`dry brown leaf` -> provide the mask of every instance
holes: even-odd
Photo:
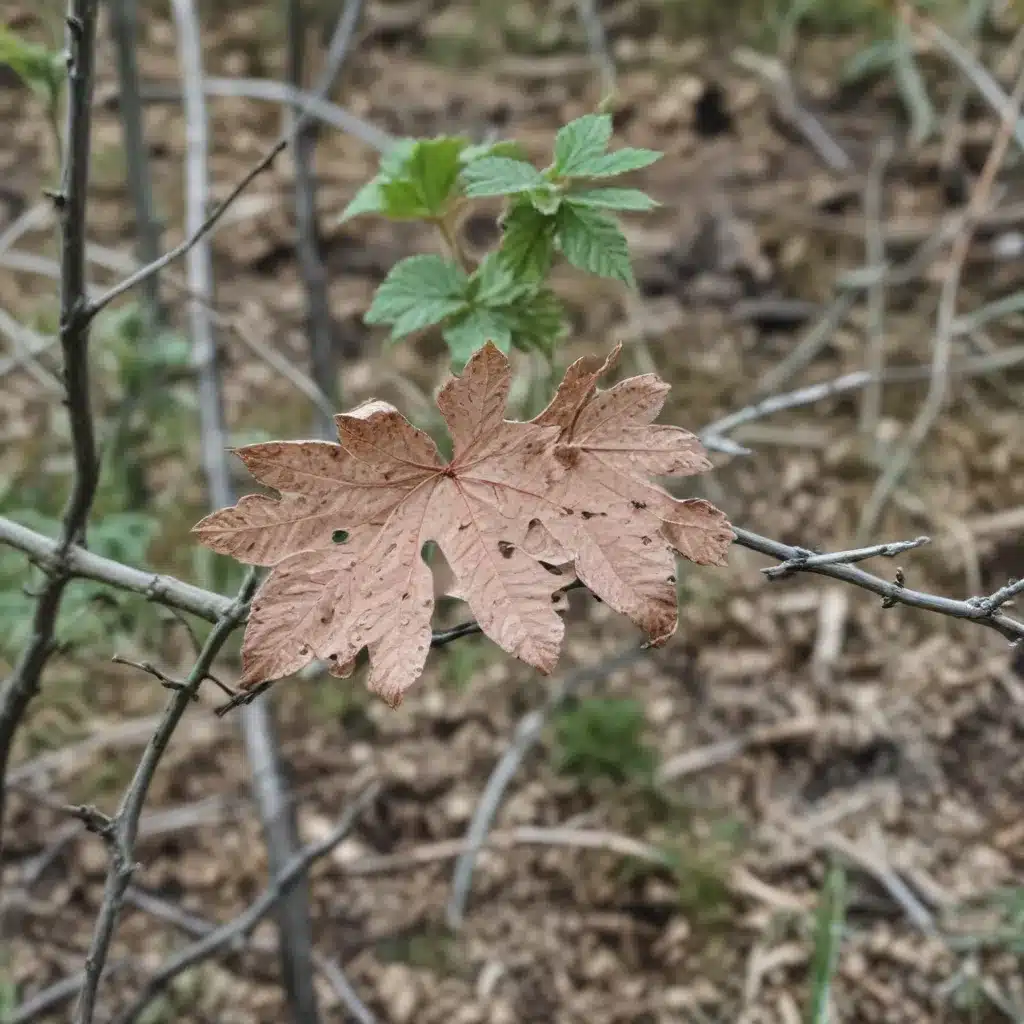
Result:
[[[611,362],[591,371],[589,360],[571,366],[550,407],[531,423],[503,419],[510,385],[509,361],[489,343],[440,391],[437,401],[453,440],[453,459],[445,465],[433,441],[386,402],[371,402],[336,418],[340,442],[272,442],[237,450],[255,479],[279,492],[279,497],[252,495],[203,519],[194,529],[203,544],[250,564],[274,566],[253,602],[243,646],[243,687],[291,674],[315,658],[327,661],[335,675],[349,675],[362,647],[370,653],[369,687],[395,706],[422,671],[430,644],[435,585],[421,552],[428,540],[437,543],[455,580],[448,592],[467,602],[485,634],[509,652],[547,674],[557,662],[563,631],[555,594],[573,578],[570,571],[559,577],[540,562],[569,563],[593,591],[638,623],[656,643],[664,642],[676,624],[673,549],[697,561],[720,564],[732,535],[724,516],[706,502],[679,502],[647,480],[651,474],[700,472],[709,465],[695,437],[677,428],[651,425],[669,387],[651,375],[632,378],[604,393],[596,390],[596,380]]]
[[[734,535],[724,514],[704,500],[678,500],[650,481],[650,476],[688,476],[712,468],[696,436],[678,427],[653,424],[665,401],[670,386],[651,373],[632,377],[606,391],[598,391],[596,381],[614,364],[622,346],[618,346],[603,364],[591,358],[578,359],[568,370],[550,405],[533,422],[539,425],[560,427],[560,437],[554,453],[562,472],[554,479],[551,494],[560,505],[573,508],[578,514],[550,524],[533,523],[527,549],[537,557],[560,560],[571,554],[579,580],[611,607],[629,617],[650,636],[653,646],[660,646],[674,633],[677,622],[677,596],[673,550],[699,564],[723,565]]]

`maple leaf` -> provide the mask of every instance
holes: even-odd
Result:
[[[421,553],[426,541],[437,542],[452,572],[459,596],[468,603],[484,633],[506,650],[547,674],[557,661],[564,628],[551,596],[563,583],[520,548],[532,520],[553,524],[570,514],[547,496],[558,427],[503,419],[510,383],[509,361],[490,342],[470,359],[463,373],[446,384],[436,400],[453,440],[453,459],[445,465],[432,439],[385,402],[371,402],[336,418],[340,444],[308,441],[258,444],[237,450],[253,477],[279,492],[280,497],[252,495],[205,518],[193,528],[204,545],[248,563],[274,567],[253,601],[242,650],[242,687],[291,674],[315,658],[325,660],[335,675],[349,675],[362,647],[369,649],[369,687],[394,706],[422,671],[430,644],[434,581]]]
[[[577,513],[564,519],[533,523],[525,546],[533,556],[551,561],[573,560],[578,579],[612,608],[627,616],[648,634],[654,647],[662,645],[674,633],[678,620],[674,551],[697,564],[723,565],[734,535],[724,514],[704,499],[678,500],[650,480],[650,476],[693,475],[712,467],[698,438],[679,427],[655,424],[670,386],[651,373],[628,378],[605,392],[597,389],[597,381],[615,362],[622,346],[618,346],[605,362],[585,357],[570,366],[549,406],[531,422],[560,428],[554,455],[562,470],[552,484],[551,498]]]
[[[674,551],[700,564],[722,564],[733,535],[724,515],[704,500],[678,501],[649,479],[653,476],[698,473],[711,466],[697,438],[680,428],[654,424],[669,387],[654,375],[638,375],[602,392],[595,385],[620,351],[602,363],[587,358],[570,366],[549,407],[530,423],[503,419],[511,382],[508,359],[489,342],[442,389],[436,400],[453,441],[453,458],[444,464],[433,440],[386,403],[373,401],[335,419],[340,443],[305,441],[256,444],[236,451],[255,478],[279,494],[248,496],[193,527],[203,544],[248,563],[273,567],[252,603],[242,651],[244,688],[293,673],[314,659],[325,660],[334,675],[350,675],[360,650],[367,647],[370,664],[369,687],[395,706],[422,671],[429,648],[435,592],[466,601],[484,633],[506,650],[547,674],[557,662],[563,631],[558,594],[574,577],[645,630],[655,645],[664,643],[677,624]],[[428,540],[439,546],[452,581],[439,587],[421,553]]]

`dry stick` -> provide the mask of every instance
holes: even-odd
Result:
[[[73,1017],[74,1024],[92,1024],[97,993],[125,892],[135,868],[134,851],[140,819],[154,773],[180,720],[212,666],[216,657],[232,633],[244,619],[248,603],[258,584],[258,572],[251,569],[236,599],[217,622],[186,680],[185,688],[174,693],[163,711],[160,722],[148,743],[111,824],[108,840],[112,848],[103,899],[96,921],[85,968],[85,977]]]
[[[85,300],[85,222],[91,135],[91,107],[94,79],[95,34],[98,0],[69,0],[67,21],[68,87],[65,157],[59,194],[55,198],[61,226],[60,334],[74,470],[71,490],[62,517],[61,534],[54,551],[53,570],[40,592],[33,618],[31,638],[0,691],[0,784],[5,776],[14,736],[32,698],[37,694],[45,665],[56,648],[55,632],[61,601],[70,577],[64,565],[70,546],[84,542],[86,525],[98,482],[98,462],[90,399],[88,357],[89,321],[82,313]],[[3,846],[4,794],[0,788],[0,852]]]
[[[885,366],[885,280],[881,278],[867,290],[868,324],[868,347],[867,370],[872,379],[863,392],[860,412],[860,430],[866,438],[875,439],[882,406],[882,376]],[[868,265],[881,265],[885,259],[885,245],[883,225],[884,209],[884,181],[886,169],[894,151],[892,140],[887,138],[880,143],[876,149],[868,174],[863,202],[866,225],[866,257]]]
[[[236,941],[249,935],[262,919],[284,899],[316,860],[326,855],[344,839],[365,807],[375,799],[379,791],[379,784],[370,784],[345,812],[337,826],[323,839],[304,848],[295,854],[274,874],[268,887],[261,896],[236,918],[218,927],[170,959],[149,979],[144,990],[115,1020],[115,1024],[132,1024],[158,994],[180,974],[215,955]]]
[[[996,174],[1004,159],[1013,127],[1024,99],[1024,69],[1018,77],[1011,100],[1011,110],[1004,116],[970,200],[964,222],[954,242],[941,289],[932,362],[933,373],[923,405],[908,431],[906,442],[896,451],[878,480],[862,512],[858,530],[858,539],[862,542],[874,528],[892,491],[898,484],[943,408],[947,395],[950,361],[954,338],[953,331],[961,275],[977,219],[987,205]]]
[[[752,454],[749,449],[723,436],[735,429],[775,413],[815,403],[834,396],[862,389],[876,379],[867,370],[858,370],[827,381],[769,397],[727,415],[702,429],[699,436],[706,447],[732,454],[743,455]],[[1016,345],[997,350],[988,355],[968,358],[950,366],[950,377],[984,374],[1014,366],[1024,361],[1024,345]],[[880,378],[881,383],[908,383],[931,380],[931,366],[904,366],[887,369]]]
[[[453,873],[452,890],[446,910],[447,924],[453,929],[459,928],[463,922],[475,865],[479,852],[486,840],[507,788],[525,757],[539,740],[548,717],[561,706],[579,687],[608,675],[635,662],[643,655],[645,648],[631,647],[608,662],[582,669],[565,678],[550,694],[542,706],[526,714],[518,723],[510,745],[489,776],[466,833],[465,844],[460,853]]]
[[[906,13],[916,29],[938,46],[972,84],[1008,127],[1009,132],[1015,140],[1018,146],[1024,149],[1024,120],[1020,116],[1020,111],[1015,109],[1013,102],[996,80],[963,45],[949,35],[934,20],[922,18],[907,7]]]
[[[604,28],[597,5],[596,0],[575,0],[577,14],[584,29],[589,53],[599,70],[600,76],[602,98],[610,98],[616,92],[616,70],[614,61],[609,48]]]
[[[313,161],[317,140],[315,126],[307,119],[303,122],[301,102],[295,102],[289,122],[293,135],[293,156],[295,171],[296,250],[300,272],[306,290],[307,320],[310,349],[312,377],[318,388],[336,408],[340,402],[337,374],[334,332],[328,297],[327,274],[322,255],[316,204],[316,188],[313,170]],[[362,0],[347,0],[330,46],[329,58],[315,92],[327,93],[342,68],[362,10]],[[297,91],[302,88],[306,27],[302,6],[303,0],[285,0],[288,37],[288,78]],[[317,408],[316,433],[329,441],[336,433],[333,416]]]
[[[204,918],[186,911],[178,905],[130,886],[125,896],[125,901],[136,908],[173,926],[195,938],[205,938],[218,927]],[[317,969],[326,980],[351,1016],[360,1024],[376,1024],[376,1019],[363,1002],[338,963],[324,955],[314,952],[314,959]],[[267,953],[276,953],[275,944],[250,938],[248,944],[250,948]],[[240,935],[232,940],[231,945],[241,947],[243,943]]]
[[[189,300],[189,313],[193,344],[193,360],[198,372],[202,458],[209,500],[215,510],[235,501],[226,455],[227,446],[214,329],[207,311],[214,292],[210,236],[202,234],[209,193],[207,109],[202,86],[203,74],[200,32],[193,0],[171,0],[177,28],[188,148],[186,170],[186,234],[197,240],[187,253],[187,279],[192,296],[201,296],[207,301]],[[252,702],[243,709],[240,721],[271,874],[279,873],[298,847],[294,804],[289,798],[271,714],[265,703]],[[297,883],[276,907],[282,975],[291,1017],[298,1024],[315,1024],[318,1020],[316,993],[312,980],[312,936],[308,897],[305,887]]]
[[[283,105],[302,106],[304,114],[355,138],[379,152],[386,152],[396,140],[388,133],[313,92],[298,90],[288,83],[256,78],[228,78],[210,77],[204,80],[204,92],[207,97],[244,98]],[[181,92],[177,87],[158,86],[144,87],[142,97],[144,103],[180,102]],[[330,54],[325,64],[331,65]]]
[[[885,262],[860,268],[839,277],[836,283],[839,291],[814,325],[805,334],[786,358],[762,377],[757,388],[760,394],[769,394],[778,390],[809,364],[829,341],[837,328],[854,305],[860,293],[882,283],[892,286],[904,285],[916,280],[930,265],[936,253],[948,239],[953,237],[962,224],[963,215],[955,214],[945,219],[934,233],[924,239],[913,254],[900,266],[890,267]]]
[[[64,389],[62,382],[37,361],[37,357],[49,348],[57,339],[44,337],[20,323],[4,310],[0,308],[0,333],[8,337],[14,349],[14,356],[0,361],[0,374],[19,366],[24,366],[27,372],[47,391],[62,394]]]
[[[140,81],[136,55],[138,44],[137,0],[109,0],[110,23],[118,67],[119,107],[124,140],[127,184],[134,208],[138,258],[142,264],[152,263],[160,257],[161,232],[154,205],[148,150],[144,131]],[[142,284],[151,327],[159,323],[161,316],[158,274],[153,274]]]

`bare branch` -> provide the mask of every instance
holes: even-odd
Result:
[[[917,591],[882,579],[850,565],[840,564],[820,564],[808,567],[793,565],[794,571],[804,571],[832,578],[872,592],[894,605],[901,604],[922,609],[955,618],[976,622],[993,629],[1015,644],[1024,639],[1024,623],[985,607],[983,597],[961,601]],[[737,543],[746,548],[766,555],[783,563],[800,563],[803,549],[792,547],[747,531],[734,527]]]
[[[256,926],[306,873],[313,863],[329,853],[350,831],[362,811],[375,799],[379,792],[379,783],[373,783],[364,790],[346,811],[334,829],[321,840],[306,847],[293,856],[275,876],[263,894],[241,914],[184,949],[166,963],[147,983],[144,990],[115,1020],[115,1024],[130,1024],[138,1018],[153,999],[178,975],[217,954],[233,943],[248,936]]]
[[[256,570],[251,570],[237,597],[212,630],[186,681],[185,688],[174,693],[165,708],[160,721],[145,749],[130,783],[110,824],[112,851],[111,863],[86,962],[85,977],[73,1016],[74,1024],[92,1024],[96,998],[116,923],[135,867],[134,850],[143,808],[154,773],[181,718],[212,666],[215,659],[231,634],[244,619],[250,599],[256,588],[259,577]]]
[[[143,571],[89,552],[82,547],[72,546],[61,556],[61,543],[20,525],[7,518],[0,517],[0,542],[23,552],[46,573],[64,572],[70,577],[89,579],[140,595],[153,602],[196,615],[207,621],[216,622],[232,605],[231,599],[184,582],[170,576]]]
[[[800,548],[802,556],[777,566],[766,568],[760,571],[771,580],[782,578],[798,571],[811,569],[824,565],[849,564],[875,557],[886,557],[891,558],[930,542],[930,538],[922,536],[913,540],[880,544],[868,547],[832,553],[818,554]]]
[[[60,334],[74,468],[71,491],[63,513],[61,535],[54,552],[54,569],[44,586],[36,605],[30,640],[0,691],[0,782],[4,778],[14,737],[28,706],[39,689],[42,672],[55,647],[55,629],[64,591],[70,577],[64,566],[70,547],[84,542],[86,525],[98,482],[98,463],[91,405],[88,360],[89,322],[83,311],[85,303],[85,219],[89,174],[96,23],[98,0],[69,0],[67,20],[68,86],[65,157],[60,191],[56,199],[61,229]],[[0,786],[0,850],[3,845],[4,795]]]

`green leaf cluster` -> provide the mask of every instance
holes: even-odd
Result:
[[[456,198],[459,174],[469,164],[482,159],[518,153],[518,147],[511,143],[497,143],[490,145],[472,145],[466,138],[442,136],[429,139],[400,139],[381,159],[378,174],[358,191],[341,215],[337,223],[343,223],[357,216],[371,213],[397,220],[438,219],[445,215],[452,200]]]
[[[566,329],[565,312],[545,280],[557,253],[579,269],[634,286],[627,241],[614,213],[650,211],[658,204],[639,189],[606,186],[603,181],[654,163],[661,153],[629,147],[611,151],[612,120],[609,114],[588,114],[565,125],[556,135],[552,164],[539,171],[512,142],[477,145],[452,137],[401,140],[382,158],[378,174],[357,193],[343,213],[340,222],[368,212],[399,220],[418,219],[436,223],[450,249],[454,243],[454,216],[468,200],[504,198],[501,245],[472,270],[463,254],[412,256],[396,264],[383,281],[365,318],[367,323],[390,325],[392,340],[435,326],[440,328],[457,369],[489,339],[506,353],[513,348],[538,352],[551,360]]]
[[[25,40],[6,26],[0,24],[0,63],[9,66],[29,88],[50,105],[56,104],[66,75],[65,64],[62,55],[38,44]]]
[[[454,262],[435,255],[420,255],[406,258],[394,266],[382,283],[365,318],[367,323],[391,325],[391,339],[397,339],[427,327],[443,324],[442,332],[456,368],[461,368],[473,353],[490,340],[507,354],[514,344],[520,349],[540,351],[549,358],[564,331],[564,312],[553,292],[538,281],[518,276],[500,260],[498,253],[490,253],[470,275]]]

